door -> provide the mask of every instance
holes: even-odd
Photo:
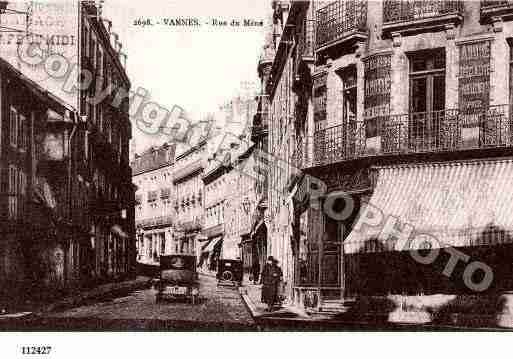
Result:
[[[423,51],[410,56],[410,91],[409,140],[410,148],[415,151],[426,151],[438,148],[440,144],[440,130],[443,125],[445,116],[445,50],[437,50],[435,51]]]

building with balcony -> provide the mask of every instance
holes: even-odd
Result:
[[[207,141],[203,139],[189,148],[183,150],[176,156],[173,175],[174,197],[173,205],[175,218],[175,235],[178,242],[178,253],[194,254],[199,258],[201,246],[197,242],[204,237],[201,234],[204,224],[204,193],[202,177],[205,169],[205,161],[207,150]]]
[[[133,182],[137,189],[135,195],[135,220],[137,240],[137,261],[145,264],[155,264],[158,260],[160,255],[177,253],[179,249],[173,234],[173,228],[175,216],[174,201],[175,191],[173,185],[174,160],[176,145],[164,143],[161,147],[151,147],[140,155],[136,155],[131,165],[133,173]]]
[[[0,293],[0,304],[3,308],[22,303],[26,299],[33,299],[44,293],[54,294],[64,289],[69,282],[70,257],[66,255],[67,245],[72,228],[68,219],[71,208],[67,188],[69,181],[67,166],[70,156],[69,147],[66,142],[76,119],[71,107],[46,92],[44,88],[26,78],[6,61],[0,59],[0,231],[2,240],[0,242],[0,281],[2,289]],[[87,198],[82,197],[81,200],[85,202]]]
[[[253,264],[259,262],[257,242],[251,234],[253,221],[257,203],[257,198],[255,188],[259,176],[255,169],[254,145],[246,138],[242,138],[240,142],[236,142],[231,151],[231,159],[227,175],[227,181],[229,190],[226,194],[225,207],[225,244],[222,256],[223,258],[232,259],[240,258],[243,263],[244,276],[246,280],[253,279]]]
[[[16,58],[12,47],[3,46],[0,52],[2,75],[1,135],[0,156],[2,160],[2,224],[10,244],[2,250],[6,257],[1,272],[18,286],[22,282],[35,293],[58,296],[61,291],[100,281],[112,280],[134,274],[135,265],[135,244],[133,230],[133,190],[128,159],[128,142],[132,132],[128,118],[128,100],[114,106],[107,100],[97,104],[90,100],[94,95],[94,88],[111,81],[116,89],[130,90],[130,83],[124,68],[124,58],[119,41],[112,36],[110,22],[101,17],[101,8],[90,2],[74,2],[62,7],[41,5],[36,7],[32,2],[5,2],[1,15],[2,24],[19,24],[13,27],[8,26],[1,30],[21,35],[32,32],[45,39],[53,28],[29,20],[35,17],[61,11],[65,30],[78,35],[76,40],[56,50],[68,59],[80,62],[79,70],[89,71],[94,84],[78,93],[63,93],[63,78],[57,80],[45,74],[46,81],[41,81],[42,66],[26,66]],[[22,30],[19,20],[20,15],[24,18]]]
[[[228,192],[234,190],[229,186],[227,173],[229,172],[230,156],[230,151],[222,146],[219,142],[222,138],[218,136],[211,139],[209,143],[209,155],[207,156],[205,172],[202,177],[205,196],[204,201],[204,225],[202,234],[205,241],[201,245],[200,264],[203,270],[214,271],[217,269],[217,262],[221,257],[224,245],[225,223],[225,211]]]
[[[79,267],[85,267],[85,261],[90,261],[92,277],[99,280],[135,275],[136,248],[135,237],[134,188],[132,182],[132,173],[129,162],[129,143],[131,136],[131,125],[128,112],[128,95],[131,85],[125,69],[127,59],[118,36],[113,30],[111,21],[102,16],[101,3],[80,2],[79,20],[80,40],[79,49],[81,70],[91,73],[93,81],[90,86],[82,86],[79,95],[78,111],[82,120],[81,128],[75,133],[76,161],[70,171],[83,180],[72,186],[72,191],[78,196],[85,192],[90,199],[87,207],[76,205],[75,220],[88,230],[75,251],[82,253],[82,247],[91,247],[95,258],[90,258],[85,254],[78,254],[82,261]],[[86,224],[83,213],[85,207],[89,214]],[[102,92],[107,94],[102,98]]]
[[[290,8],[271,69],[269,147],[274,153],[293,154],[287,162],[294,163],[306,174],[321,180],[327,188],[320,207],[296,210],[291,218],[293,243],[294,282],[293,299],[304,307],[318,309],[336,300],[367,296],[483,293],[510,288],[508,269],[511,224],[507,220],[510,191],[503,187],[511,164],[511,66],[513,26],[511,4],[507,1],[350,1],[309,4],[315,13],[315,60],[302,59],[310,71],[294,71],[292,57],[302,43],[286,32],[299,32],[294,3]],[[423,256],[452,249],[461,251],[470,263],[485,263],[470,280],[462,274],[467,269],[461,262],[448,279],[444,270],[448,257],[441,255],[427,265],[414,259],[419,250]],[[274,219],[285,202],[269,190],[269,214]],[[366,225],[375,207],[384,218],[379,229]],[[305,88],[305,100],[286,94],[289,88]],[[313,189],[307,181],[300,181],[293,196]],[[488,278],[489,268],[493,268],[494,280],[486,289],[475,289]],[[437,240],[412,240],[422,233]],[[346,194],[337,199],[332,196],[337,190]],[[270,187],[277,176],[270,174]],[[287,86],[282,78],[291,79]]]
[[[307,156],[307,139],[313,135],[313,128],[308,128],[307,116],[313,116],[313,106],[311,92],[312,75],[315,57],[315,3],[273,1],[273,21],[272,36],[268,36],[258,70],[262,83],[262,94],[259,98],[259,107],[254,120],[253,139],[255,143],[255,157],[259,171],[264,177],[265,181],[256,181],[257,202],[252,233],[254,240],[253,252],[262,269],[268,255],[275,257],[283,270],[287,299],[292,298],[299,258],[295,236],[297,224],[294,216],[300,209],[295,194],[302,185],[301,167]],[[329,44],[333,39],[324,38],[322,43]]]

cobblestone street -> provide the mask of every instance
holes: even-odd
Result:
[[[74,308],[58,312],[52,312],[20,322],[17,326],[34,329],[51,328],[57,330],[76,330],[80,329],[93,330],[148,330],[171,329],[200,330],[235,330],[254,329],[254,323],[236,287],[221,286],[217,287],[215,278],[207,276],[200,275],[200,291],[202,298],[199,304],[193,305],[188,302],[170,301],[155,303],[155,292],[154,288],[130,292],[123,296],[111,297],[93,301]]]

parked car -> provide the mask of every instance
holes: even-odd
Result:
[[[196,270],[196,256],[192,255],[178,254],[176,255],[164,255],[160,256],[160,271],[158,281],[156,285],[157,292],[156,297],[156,303],[168,298],[177,299],[189,299],[194,305],[199,297],[199,285],[198,274]]]
[[[218,262],[218,268],[217,272],[216,277],[218,281],[218,285],[221,284],[226,284],[241,285],[243,277],[243,266],[241,260],[227,259],[220,259]]]

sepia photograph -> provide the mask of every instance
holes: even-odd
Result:
[[[87,332],[101,336],[116,333],[128,343],[132,335],[154,333],[159,340],[180,340],[179,332],[249,333],[248,344],[265,333],[337,333],[333,340],[349,340],[354,333],[365,332],[366,341],[385,335],[429,335],[435,332],[510,332],[513,328],[513,106],[513,0],[340,0],[336,1],[226,0],[198,1],[176,0],[60,0],[30,1],[0,1],[0,331],[24,336],[36,332],[65,336]],[[55,346],[31,336],[13,351],[13,357],[53,357]]]

